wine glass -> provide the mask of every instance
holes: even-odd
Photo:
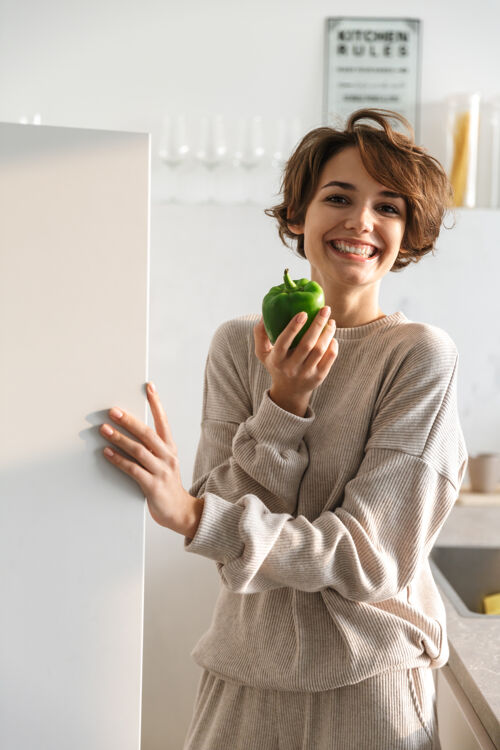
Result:
[[[36,113],[33,117],[32,122],[32,124],[36,125],[40,125],[41,123],[41,117],[40,113]],[[29,118],[25,115],[22,115],[19,119],[19,124],[29,124],[30,122]]]
[[[275,122],[275,134],[274,147],[271,156],[271,163],[274,168],[281,171],[284,167],[291,153],[300,139],[301,131],[300,119],[296,116],[290,120],[282,117]]]
[[[247,170],[252,170],[261,164],[265,154],[263,131],[263,122],[261,116],[254,116],[251,118],[240,118],[238,125],[237,147],[234,155],[234,159],[237,164]]]
[[[248,185],[250,174],[263,164],[265,156],[263,125],[263,117],[256,115],[250,118],[240,118],[238,123],[236,149],[234,153],[233,163],[237,166],[243,168],[247,173],[247,183]],[[252,191],[250,185],[246,191],[246,202],[252,202]]]
[[[222,115],[202,115],[200,122],[198,147],[195,154],[196,158],[208,172],[207,198],[209,202],[215,200],[215,178],[214,171],[223,164],[227,153],[227,144],[226,140],[224,119]]]
[[[178,172],[180,167],[186,160],[190,151],[187,132],[186,119],[184,114],[173,115],[167,114],[163,117],[159,151],[158,153],[161,160],[169,169],[171,179],[170,191],[166,199],[175,202],[177,194]]]

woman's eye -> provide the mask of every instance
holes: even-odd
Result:
[[[350,204],[349,198],[343,195],[337,194],[333,194],[326,197],[326,201],[334,205],[340,205],[342,206]],[[390,215],[400,215],[401,213],[399,208],[391,204],[383,204],[379,206],[379,210],[383,213]]]
[[[381,208],[384,212],[396,214],[399,214],[399,210],[394,206],[389,204],[384,204],[386,205],[381,206]]]
[[[329,202],[337,204],[337,203],[342,204],[346,202],[346,198],[344,196],[335,194],[333,195],[328,196],[326,200]]]

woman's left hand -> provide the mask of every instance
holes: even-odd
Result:
[[[177,451],[168,422],[157,392],[148,384],[147,392],[149,404],[153,415],[156,431],[131,415],[115,408],[109,411],[110,417],[117,425],[121,425],[131,434],[137,437],[138,441],[130,439],[112,426],[105,424],[101,426],[100,431],[103,436],[126,454],[133,457],[137,463],[128,459],[115,450],[109,455],[109,445],[104,451],[108,461],[133,478],[139,485],[146,498],[151,515],[157,523],[192,538],[198,525],[204,501],[192,496],[182,487]],[[112,433],[106,432],[106,428],[111,429]]]

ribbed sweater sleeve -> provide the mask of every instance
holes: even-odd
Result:
[[[304,417],[299,417],[281,408],[273,402],[267,389],[254,410],[248,377],[249,365],[248,360],[249,354],[248,329],[239,325],[237,320],[224,323],[217,329],[210,346],[205,369],[201,430],[201,435],[195,460],[191,494],[200,497],[209,493],[222,496],[226,502],[236,502],[244,493],[255,493],[266,508],[272,511],[293,513],[296,508],[299,485],[309,461],[308,451],[303,438],[308,427],[314,420],[314,412],[309,407]]]
[[[397,595],[412,579],[431,547],[456,499],[466,466],[459,432],[456,397],[457,352],[452,340],[443,333],[424,335],[412,346],[392,379],[385,381],[374,410],[363,459],[355,476],[345,485],[343,503],[333,511],[326,510],[312,522],[302,516],[271,512],[256,493],[246,491],[236,502],[227,502],[223,493],[204,491],[204,509],[194,540],[185,539],[186,549],[215,560],[224,584],[235,593],[254,593],[285,586],[311,592],[331,587],[348,599],[369,602],[381,601]]]

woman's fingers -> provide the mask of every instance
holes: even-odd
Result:
[[[124,427],[130,434],[134,436],[153,454],[160,457],[164,457],[171,445],[166,446],[166,441],[153,428],[148,426],[132,415],[120,410],[115,407],[109,411],[109,415],[116,425]],[[156,405],[156,412],[159,417],[158,409]],[[148,398],[151,404],[151,399],[148,393]]]
[[[262,317],[254,327],[254,332],[255,354],[261,362],[273,348],[266,331]]]
[[[335,321],[330,319],[321,337],[322,341],[320,346],[315,354],[316,346],[310,356],[314,357],[310,363],[310,367],[315,368],[322,381],[331,367],[338,353],[338,341],[334,338],[336,327]],[[306,365],[309,364],[309,357],[306,361]]]
[[[307,313],[301,312],[294,316],[275,341],[274,348],[279,358],[283,359],[287,354],[293,341],[304,325],[307,320]]]
[[[118,430],[107,424],[101,426],[101,434],[114,446],[122,451],[127,456],[124,456],[115,450],[113,450],[113,456],[110,456],[117,465],[131,474],[132,462],[127,459],[131,457],[135,459],[139,465],[151,473],[153,473],[156,465],[157,458],[144,442],[140,443],[126,436]],[[125,428],[130,431],[130,427]]]
[[[162,405],[157,391],[151,387],[152,383],[149,383],[147,390],[148,399],[153,417],[156,431],[158,435],[167,445],[173,452],[177,453],[177,449],[173,437],[165,411]]]
[[[307,321],[307,313],[303,312],[296,314],[277,338],[274,345],[275,352],[278,359],[284,359],[290,353],[297,361],[305,361],[324,328],[331,311],[330,306],[324,306],[317,314],[296,348],[291,349],[291,345],[296,337]],[[262,319],[254,328],[254,335],[256,347],[256,355],[266,355],[273,347],[267,335]]]
[[[325,379],[337,357],[339,345],[337,340],[333,338],[324,355],[316,367],[316,371],[319,377],[321,382]]]
[[[324,306],[317,314],[309,327],[302,337],[296,348],[292,350],[293,356],[293,360],[298,363],[302,363],[306,361],[315,347],[320,346],[319,342],[328,320],[331,310],[329,306]]]
[[[151,472],[143,467],[140,463],[130,460],[119,453],[116,448],[110,449],[108,447],[103,451],[108,461],[135,480],[141,489],[146,497],[150,491],[152,476]]]
[[[324,326],[324,319],[321,323],[321,333],[314,343],[304,361],[304,365],[309,369],[312,369],[317,366],[324,356],[334,336],[336,325],[334,320],[330,319]],[[308,348],[312,345],[308,342]]]
[[[328,320],[331,310],[330,306],[324,306],[317,314],[296,347],[291,348],[291,344],[307,320],[307,313],[295,315],[278,337],[273,346],[269,340],[262,319],[254,326],[255,353],[271,374],[274,383],[287,384],[286,387],[302,390],[306,388],[315,389],[326,376],[336,356],[338,345],[334,338],[336,327],[334,320]]]

